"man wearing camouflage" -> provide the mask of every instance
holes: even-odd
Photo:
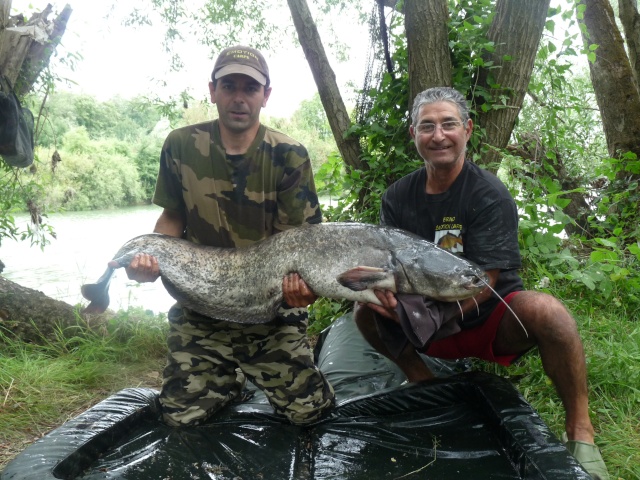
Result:
[[[164,209],[156,224],[154,232],[185,238],[196,243],[220,247],[242,247],[303,224],[321,222],[321,214],[307,151],[302,145],[287,136],[261,124],[259,116],[271,93],[268,67],[261,53],[251,47],[235,46],[224,50],[216,61],[209,86],[212,103],[216,104],[219,119],[174,130],[168,136],[162,149],[159,174],[153,201]],[[164,421],[171,426],[195,425],[206,421],[213,413],[240,395],[245,379],[249,379],[264,392],[274,409],[295,424],[314,422],[335,403],[333,389],[314,363],[306,336],[307,318],[306,307],[316,298],[294,273],[283,279],[284,303],[278,316],[272,322],[261,324],[238,324],[204,317],[177,304],[169,310],[170,331],[168,340],[169,354],[160,397]],[[154,257],[142,254],[133,259],[127,270],[129,278],[140,281],[155,281],[159,274],[158,262]]]

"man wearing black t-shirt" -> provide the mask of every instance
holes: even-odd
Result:
[[[494,175],[465,160],[466,144],[471,135],[473,125],[464,97],[452,88],[433,88],[420,93],[414,101],[410,133],[426,166],[391,185],[382,198],[381,223],[411,231],[478,264],[488,275],[490,284],[508,304],[508,309],[488,287],[474,298],[461,302],[461,307],[397,295],[389,291],[375,292],[383,306],[373,304],[357,305],[355,319],[362,334],[375,348],[399,365],[412,383],[432,379],[433,375],[417,353],[449,359],[473,357],[508,365],[533,347],[538,347],[545,371],[553,382],[564,405],[567,447],[595,479],[609,479],[608,473],[598,449],[594,444],[594,430],[589,417],[585,357],[575,321],[560,301],[548,294],[525,290],[517,271],[521,265],[517,234],[518,217],[515,203],[504,184]],[[420,328],[410,318],[436,318],[440,327],[429,339],[415,332]]]

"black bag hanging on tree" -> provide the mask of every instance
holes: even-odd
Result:
[[[0,74],[0,155],[9,166],[24,168],[30,166],[34,159],[34,117],[30,110],[22,107],[9,81],[5,76]]]

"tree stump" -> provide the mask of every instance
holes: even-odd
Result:
[[[67,23],[72,12],[71,6],[66,5],[60,14],[51,22],[47,18],[53,9],[50,4],[42,12],[34,14],[29,20],[25,21],[21,15],[14,17],[9,16],[11,0],[0,0],[0,71],[14,87],[16,95],[21,98],[30,91],[42,71],[49,63],[50,58],[60,41],[66,29]]]

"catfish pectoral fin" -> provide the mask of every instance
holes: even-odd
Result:
[[[362,291],[368,289],[375,289],[396,291],[396,284],[394,274],[386,269],[364,266],[359,266],[348,270],[339,275],[336,279],[341,285],[355,291]]]
[[[115,268],[109,267],[96,283],[82,285],[81,290],[83,297],[91,302],[88,306],[83,309],[81,313],[103,313],[107,308],[110,302],[108,291],[111,279]]]

